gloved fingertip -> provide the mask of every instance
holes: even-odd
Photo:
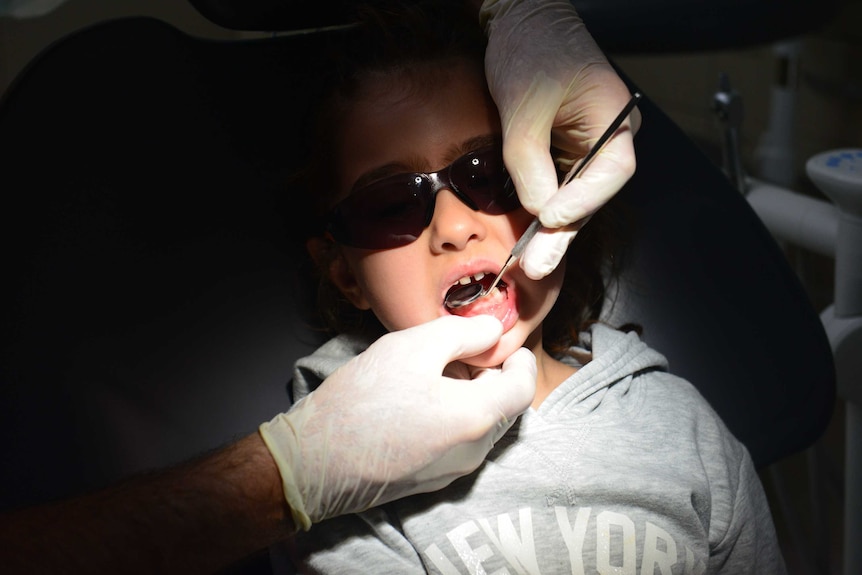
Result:
[[[524,267],[525,274],[531,279],[535,281],[539,281],[548,275],[553,271],[553,264],[549,264],[546,262],[541,262],[539,265],[532,264],[528,261]]]
[[[477,315],[467,319],[474,322],[480,324],[484,328],[496,330],[502,330],[503,326],[502,322],[494,316],[490,315]]]
[[[436,325],[432,337],[440,341],[441,345],[435,347],[433,357],[445,359],[447,363],[454,360],[479,354],[490,348],[499,340],[503,333],[503,325],[497,318],[487,315],[482,315],[471,317],[463,317],[451,315],[438,318],[425,326]],[[401,332],[406,335],[408,330]],[[427,338],[420,338],[426,342]]]
[[[558,267],[577,231],[568,229],[546,230],[542,229],[527,246],[520,260],[520,265],[524,272],[530,279],[539,280],[550,274]]]
[[[543,226],[550,229],[560,229],[583,221],[600,208],[614,193],[605,186],[599,187],[594,185],[590,188],[585,188],[582,180],[576,180],[561,188],[542,208],[538,215]]]
[[[560,261],[560,258],[551,258],[549,253],[540,253],[534,250],[531,254],[525,253],[521,259],[520,264],[526,276],[532,280],[537,281],[542,279],[548,275],[556,268]]]
[[[502,335],[503,329],[503,325],[501,321],[495,317],[490,315],[479,315],[475,316],[459,318],[471,324],[471,329],[476,330],[477,334],[480,333],[489,337],[498,338]]]
[[[577,206],[570,203],[564,204],[552,198],[542,209],[539,213],[538,216],[543,226],[550,229],[555,229],[562,228],[580,220],[589,215],[584,206]]]
[[[480,315],[468,317],[449,315],[438,318],[427,324],[430,327],[435,325],[446,330],[457,329],[459,333],[466,329],[481,332],[502,332],[502,323],[496,317],[488,315]]]

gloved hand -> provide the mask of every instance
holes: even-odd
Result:
[[[626,104],[631,94],[604,56],[568,0],[485,0],[479,12],[488,37],[485,67],[489,88],[501,115],[503,134],[504,159],[524,207],[539,217],[544,228],[529,244],[519,263],[529,278],[540,279],[556,268],[580,226],[618,191],[635,172],[635,159],[632,138],[640,124],[640,113],[636,110],[578,178],[558,190],[558,178],[549,150],[552,143],[563,155],[561,167],[565,172],[586,153]]]
[[[325,380],[318,388],[287,412],[260,426],[260,432],[281,473],[286,499],[292,510],[296,526],[305,529],[326,518],[359,511],[409,495],[437,490],[476,469],[494,444],[530,404],[535,393],[536,368],[534,355],[523,347],[506,361],[501,369],[474,372],[472,381],[441,376],[448,363],[480,353],[495,344],[503,333],[501,323],[489,315],[470,318],[451,316],[384,336]]]

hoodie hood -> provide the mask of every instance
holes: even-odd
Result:
[[[293,378],[290,384],[293,402],[298,402],[319,386],[321,382],[343,365],[366,349],[377,339],[373,335],[348,335],[342,334],[331,339],[315,351],[312,355],[299,359],[295,364]]]
[[[614,396],[625,396],[630,390],[631,384],[637,375],[650,371],[667,371],[668,366],[666,358],[643,342],[636,333],[619,331],[602,324],[594,324],[590,330],[581,334],[581,339],[584,343],[582,350],[592,354],[592,360],[554,390],[537,411],[545,417],[552,417],[555,411],[572,411],[574,404],[579,404],[575,411],[590,411],[606,400],[605,394],[612,388]]]

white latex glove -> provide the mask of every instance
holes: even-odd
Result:
[[[635,172],[635,158],[632,136],[641,122],[637,109],[581,175],[559,190],[557,174],[549,150],[552,143],[565,156],[561,166],[565,172],[587,152],[625,106],[632,95],[610,65],[568,0],[485,0],[479,13],[488,37],[485,67],[489,88],[501,114],[505,163],[512,177],[522,203],[527,210],[538,215],[544,227],[528,246],[519,263],[529,278],[539,279],[555,269],[581,225],[616,193]]]
[[[535,393],[536,368],[534,355],[523,347],[510,357],[499,370],[478,370],[472,379],[454,379],[441,375],[450,362],[476,355],[496,344],[502,333],[501,322],[490,316],[467,318],[448,316],[404,331],[389,333],[326,379],[318,389],[296,404],[292,410],[260,426],[260,431],[281,473],[286,499],[292,510],[296,526],[305,529],[326,518],[359,511],[409,495],[437,490],[476,469],[494,444],[530,404]]]

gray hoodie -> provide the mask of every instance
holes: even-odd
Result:
[[[276,567],[285,572],[337,573],[544,574],[617,573],[622,574],[785,573],[765,495],[749,455],[692,385],[668,372],[665,358],[631,334],[596,325],[585,339],[594,359],[555,389],[537,410],[529,409],[493,449],[478,471],[435,493],[410,497],[363,513],[322,522],[290,542],[290,547],[273,554]],[[331,372],[365,347],[365,343],[341,336],[298,363],[293,386],[296,399],[314,388]]]

